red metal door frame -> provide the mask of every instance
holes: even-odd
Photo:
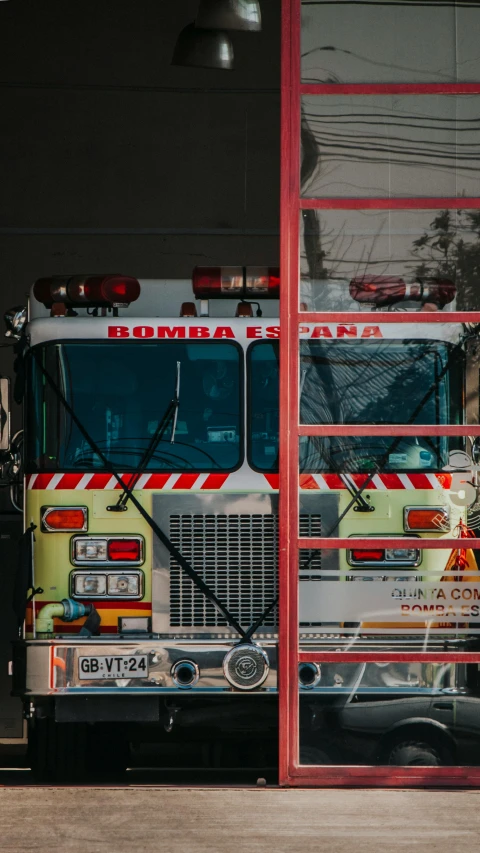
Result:
[[[301,650],[299,646],[298,595],[298,551],[302,548],[331,548],[366,547],[369,539],[335,538],[300,539],[298,529],[299,505],[299,436],[378,435],[480,435],[480,426],[389,426],[299,425],[299,324],[307,322],[353,323],[358,321],[358,313],[299,312],[299,217],[302,209],[407,209],[480,208],[480,198],[456,198],[302,199],[300,192],[300,101],[302,94],[323,96],[346,94],[480,94],[480,84],[395,84],[301,85],[300,65],[301,0],[282,0],[282,103],[281,126],[281,246],[280,443],[280,518],[279,705],[280,714],[279,779],[281,785],[323,786],[480,786],[480,767],[432,767],[300,766],[299,761],[299,707],[298,662],[345,662],[358,661],[480,663],[480,655],[473,653],[318,652]],[[423,322],[480,322],[480,312],[399,313],[375,312],[375,322]],[[390,539],[384,541],[375,537],[375,547],[458,548],[458,539]]]

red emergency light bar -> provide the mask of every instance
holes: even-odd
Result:
[[[112,274],[113,275],[69,276],[56,276],[38,279],[34,284],[33,291],[35,298],[49,308],[58,303],[71,307],[114,307],[127,306],[138,299],[140,292],[140,284],[135,278]]]
[[[376,307],[382,307],[404,301],[411,301],[420,302],[424,305],[430,304],[441,309],[455,298],[456,288],[452,281],[436,278],[426,278],[410,283],[406,283],[403,278],[394,276],[373,276],[357,277],[351,280],[349,287],[350,294],[357,302],[370,304]]]
[[[194,267],[192,280],[195,297],[199,299],[220,298],[279,298],[280,280],[278,268],[262,267]]]

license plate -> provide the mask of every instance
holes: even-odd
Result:
[[[144,678],[148,676],[148,659],[146,655],[138,655],[132,656],[121,655],[117,656],[89,656],[79,657],[79,680],[104,679],[121,679]]]

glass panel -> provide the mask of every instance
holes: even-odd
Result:
[[[480,146],[478,128],[480,117],[480,95],[422,95],[304,96],[302,103],[302,196],[310,197],[447,197],[480,195]]]
[[[91,437],[110,462],[121,472],[139,470],[149,450],[148,471],[202,471],[231,470],[241,462],[243,440],[241,422],[242,392],[240,349],[235,345],[215,342],[189,343],[165,342],[124,344],[117,341],[113,343],[50,344],[37,350],[45,368],[56,383]],[[28,471],[61,470],[86,471],[103,469],[103,462],[80,432],[32,358],[31,363],[32,405],[29,412],[28,447]],[[180,385],[178,414],[176,422],[171,411],[162,435],[161,425],[175,392],[179,363]]]
[[[309,567],[300,571],[299,604],[300,634],[338,635],[340,640],[361,641],[373,636],[396,638],[397,642],[416,639],[418,643],[441,642],[442,637],[448,636],[465,645],[467,638],[480,636],[480,578],[473,550],[465,550],[468,569],[455,568],[456,553],[447,550],[379,549],[370,541],[365,547],[348,550],[340,555],[339,574],[335,575],[324,568],[321,575],[308,575]]]
[[[370,2],[364,5],[358,2],[322,2],[318,0],[302,0],[302,81],[309,83],[386,83],[479,81],[480,77],[480,57],[478,49],[478,30],[480,22],[480,6],[474,3],[414,2],[407,0],[400,2]]]
[[[480,352],[477,332],[464,331],[459,323],[452,327],[441,324],[412,330],[410,326],[383,324],[376,326],[330,324],[303,326],[300,356],[300,422],[304,424],[377,425],[458,425],[479,423],[479,398]],[[389,472],[441,472],[455,469],[472,472],[475,467],[471,457],[473,439],[443,436],[311,437],[300,438],[300,469],[302,474],[326,472],[334,473]],[[248,412],[248,460],[253,469],[268,472],[278,471],[278,342],[259,342],[250,347],[248,362],[249,407]],[[378,329],[380,337],[362,337],[364,330]]]
[[[366,480],[375,479],[372,488],[383,489],[377,476],[395,474],[403,478],[402,483],[396,478],[386,477],[385,484],[391,481],[390,489],[403,488],[408,489],[429,488],[452,491],[464,491],[470,499],[474,496],[473,488],[477,489],[475,477],[478,466],[472,459],[472,455],[478,460],[478,440],[474,440],[473,455],[471,438],[439,436],[346,436],[301,436],[299,440],[300,476],[309,481],[309,474],[313,477],[311,488],[332,489],[330,482],[337,483],[339,475],[358,474],[358,485],[364,486]],[[468,478],[463,487],[457,482],[456,475]],[[332,474],[325,483],[322,474]],[[410,475],[415,475],[412,482],[408,481]],[[348,488],[344,484],[333,488]],[[317,474],[318,484],[314,485]]]
[[[358,339],[332,339],[339,328],[338,324],[314,327],[312,331],[330,332],[331,338],[311,338],[300,341],[300,422],[306,424],[395,424],[456,425],[464,422],[465,348],[473,335],[458,328],[456,345],[438,339],[443,332],[422,328],[423,335],[410,340],[408,326],[385,330],[385,324],[377,328],[385,337]],[[439,441],[432,452],[408,459],[412,468],[438,468],[442,458]],[[477,403],[473,412],[469,406],[468,416],[478,423],[478,380],[476,386]],[[480,362],[476,350],[471,357],[478,378]]]
[[[300,664],[299,679],[311,680],[310,685],[300,685],[300,763],[318,765],[386,765],[411,766],[480,765],[480,675],[478,662],[464,664],[403,662],[376,662],[340,663]]]
[[[300,230],[300,294],[301,310],[368,312],[367,324],[370,331],[361,330],[358,335],[374,335],[370,327],[374,326],[374,310],[405,311],[446,311],[459,310],[480,310],[480,288],[477,283],[480,260],[480,210],[443,210],[304,210],[301,215]],[[411,324],[408,335],[417,336]]]
[[[398,438],[301,438],[300,511],[299,535],[302,539],[335,537],[361,539],[349,548],[302,548],[298,557],[300,635],[321,637],[326,641],[334,635],[341,648],[352,641],[374,636],[384,645],[385,639],[416,641],[422,645],[436,642],[444,634],[462,643],[471,636],[480,635],[480,589],[479,556],[476,540],[480,533],[480,491],[478,483],[478,467],[463,450],[448,451],[448,439]],[[459,547],[421,548],[421,539],[454,539]],[[446,461],[444,467],[423,465],[427,454]],[[308,469],[303,459],[309,451]]]
[[[249,401],[248,418],[248,454],[249,464],[255,469],[261,471],[278,471],[279,435],[279,353],[278,342],[258,342],[249,348],[247,361]]]

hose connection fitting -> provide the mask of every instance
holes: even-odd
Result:
[[[88,616],[92,611],[93,607],[92,604],[84,604],[67,598],[60,602],[56,602],[45,605],[39,612],[36,621],[36,630],[38,634],[52,634],[54,631],[54,617],[65,622],[71,622],[84,616]]]

